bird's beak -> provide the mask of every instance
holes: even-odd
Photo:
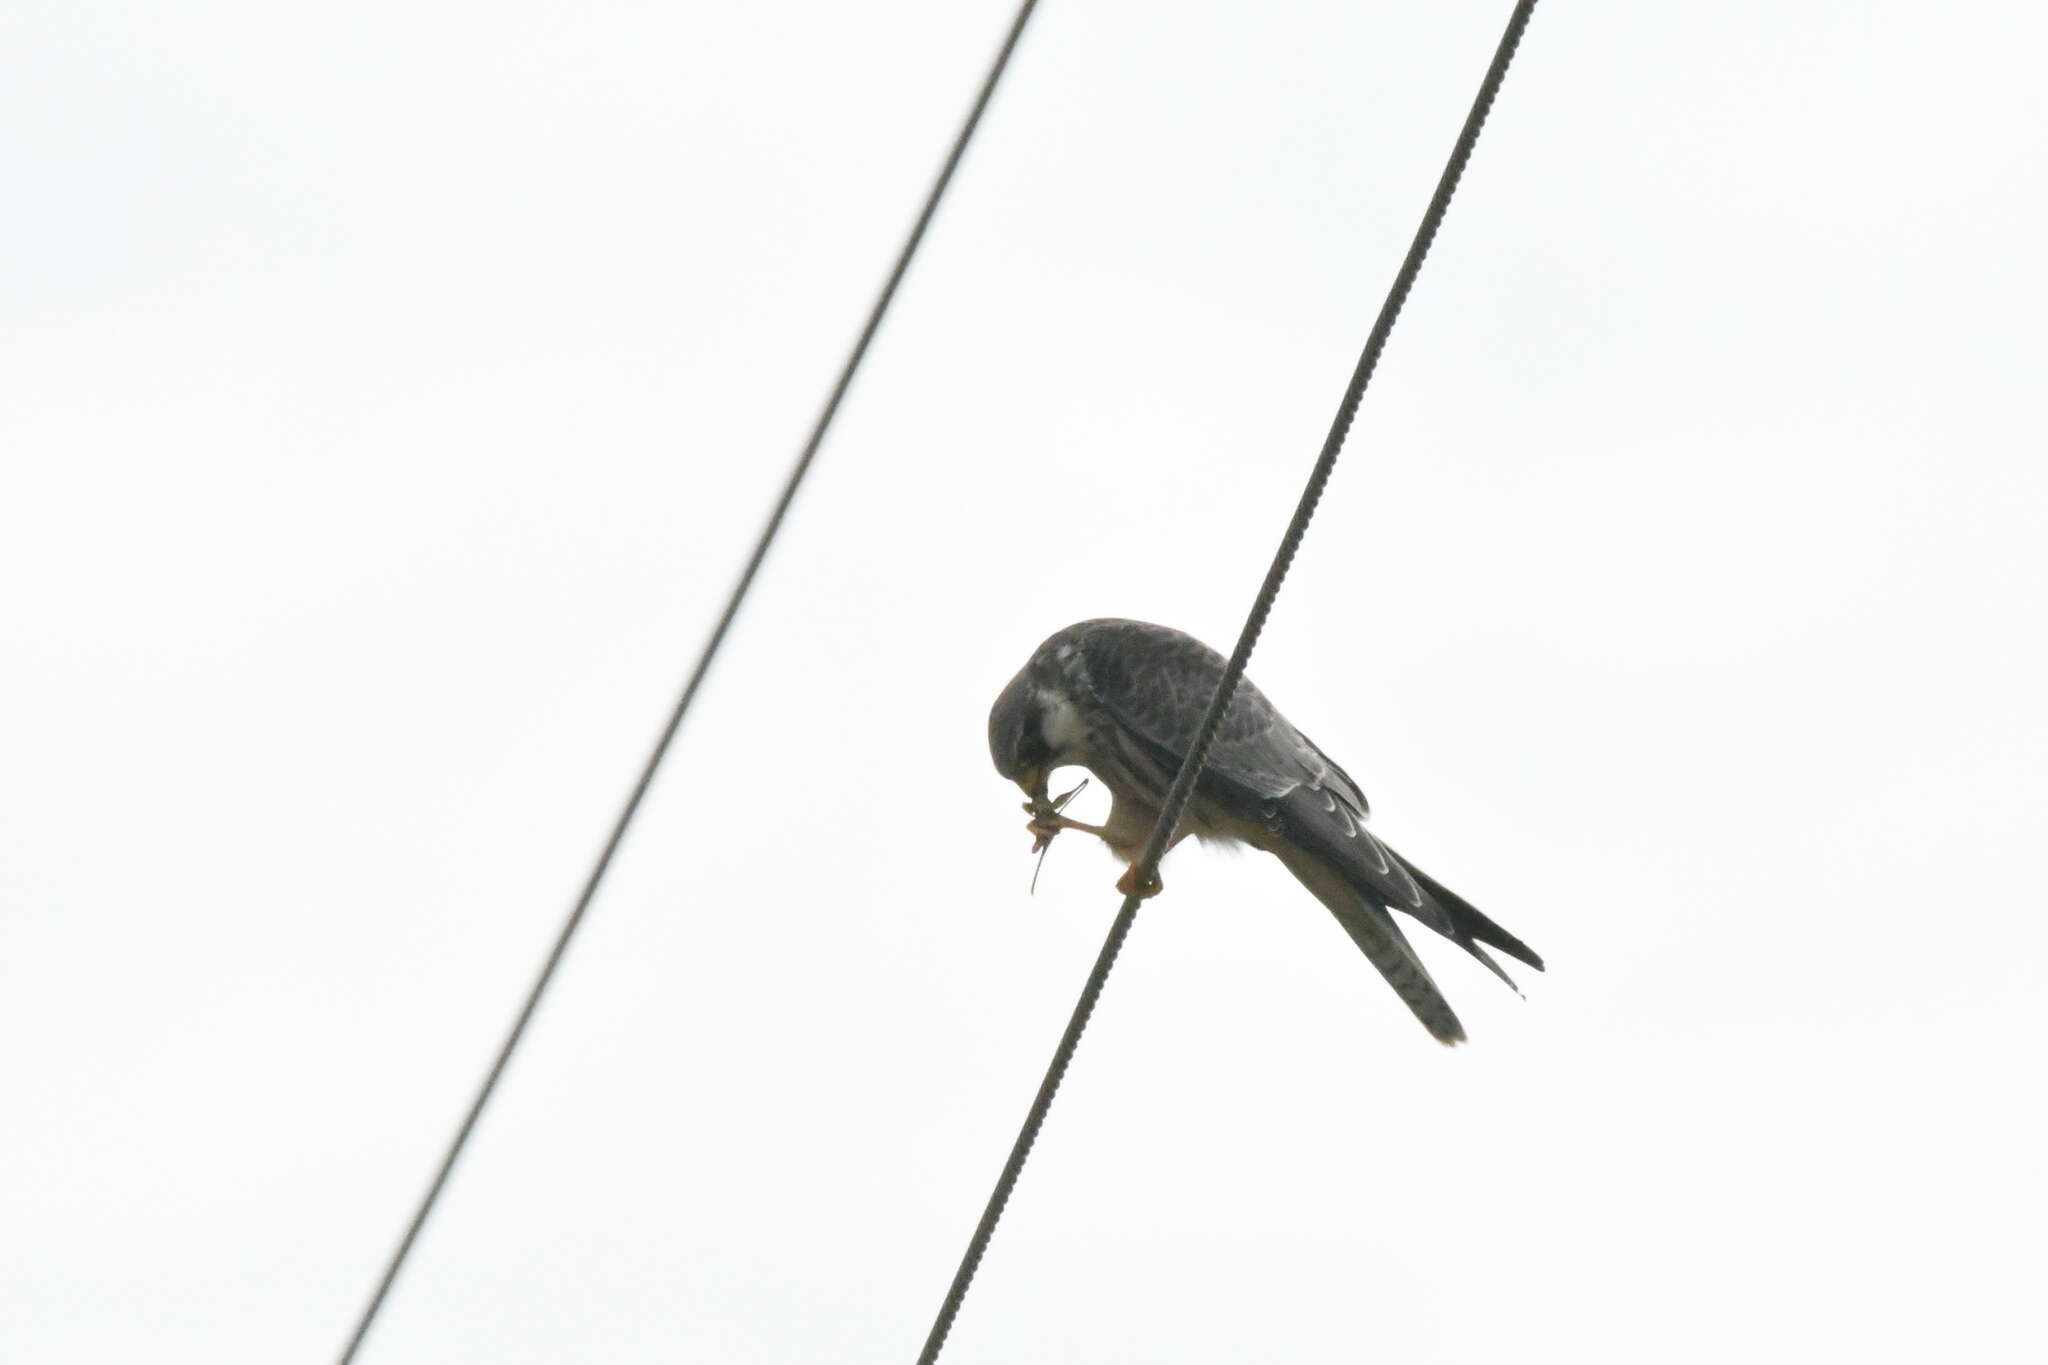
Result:
[[[1049,774],[1047,769],[1040,767],[1027,770],[1017,778],[1017,784],[1034,803],[1041,807],[1050,803],[1047,787]]]

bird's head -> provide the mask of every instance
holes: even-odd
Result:
[[[1053,751],[1044,734],[1046,700],[1027,670],[1018,674],[1000,694],[989,715],[989,740],[992,759],[998,774],[1014,782],[1033,800],[1043,802],[1047,795],[1047,778],[1053,763]]]

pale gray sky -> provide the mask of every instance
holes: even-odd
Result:
[[[2036,70],[2048,18],[2016,5],[1578,3],[1541,10],[1251,673],[1368,791],[1380,832],[1547,955],[1520,1002],[1443,944],[1424,944],[1474,1041],[1438,1049],[1277,863],[1184,849],[1144,914],[947,1353],[968,1362],[2025,1360],[2042,1354],[2043,1099],[2048,500],[2039,382],[2048,361],[2048,116]],[[1009,16],[1006,0],[804,4],[58,4],[0,15],[0,679],[1,1359],[319,1361],[336,1351],[559,922]],[[1133,614],[1229,644],[1508,9],[1506,4],[1046,3],[746,615],[364,1359],[383,1362],[910,1360],[1116,903],[1113,862],[1077,839],[1057,846],[1034,899],[1018,797],[988,769],[985,708],[1042,636],[1077,617]]]

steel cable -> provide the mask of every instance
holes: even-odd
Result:
[[[340,1355],[340,1365],[353,1362],[527,1028],[709,670],[739,612],[924,236],[1004,73],[1038,0],[1023,0],[912,227],[821,410],[738,579],[672,710],[516,1017]]]
[[[1152,883],[1171,834],[1189,801],[1223,717],[1320,500],[1383,349],[1427,255],[1537,2],[1518,0],[1447,163],[1352,374],[1319,455],[1189,751],[1173,783],[1133,874],[1135,886]],[[918,1358],[921,1365],[935,1363],[1124,942],[1134,924],[1141,898],[1130,894],[1122,903]]]

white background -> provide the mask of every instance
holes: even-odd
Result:
[[[1436,1048],[1317,906],[1267,858],[1184,849],[1137,929],[947,1352],[966,1362],[2032,1360],[2042,1353],[2045,657],[2044,121],[2038,10],[1878,2],[1669,6],[1589,0],[1541,9],[1251,673],[1368,790],[1380,833],[1547,955],[1521,1002],[1440,942],[1423,944],[1474,1041]],[[0,1077],[0,1359],[34,1361],[320,1361],[337,1351],[626,790],[1009,17],[1002,3],[16,4],[0,18]],[[1047,2],[750,605],[363,1359],[380,1362],[910,1360],[1115,906],[1113,862],[1075,837],[1056,846],[1034,899],[1018,796],[988,769],[985,708],[1043,635],[1085,615],[1160,619],[1228,647],[1505,17],[1507,4]]]

